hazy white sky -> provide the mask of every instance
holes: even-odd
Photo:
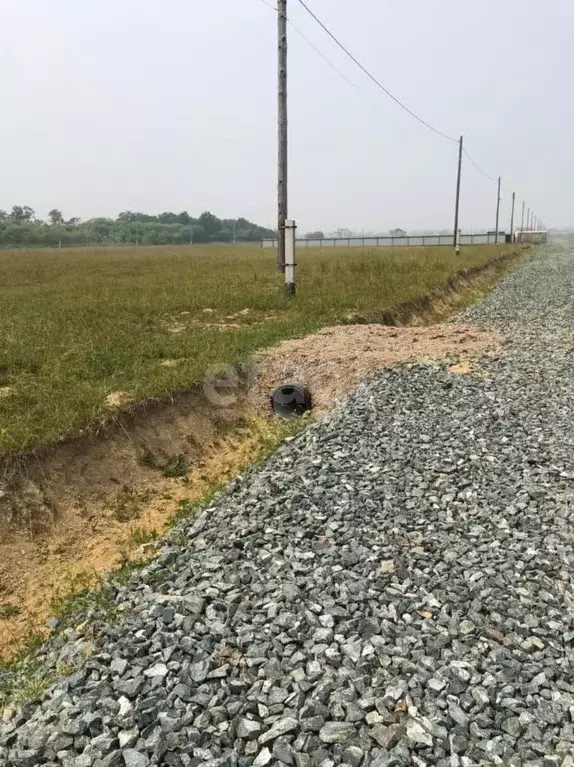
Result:
[[[57,206],[68,216],[113,215],[126,209],[154,212],[187,209],[193,216],[208,208],[221,217],[240,215],[274,227],[276,215],[276,15],[258,0],[4,0],[0,9],[1,119],[0,124],[0,208],[28,204],[40,215]],[[449,135],[465,134],[468,151],[490,175],[503,175],[502,226],[507,226],[511,190],[531,204],[550,225],[574,223],[572,192],[574,180],[574,45],[574,0],[307,0],[309,5],[371,71],[414,110]],[[296,32],[290,29],[290,214],[304,229],[346,227],[357,229],[452,227],[457,147],[425,130],[376,89],[315,24],[296,0],[289,0],[291,20],[360,88],[356,90],[339,77]],[[463,173],[461,221],[463,228],[493,226],[496,188],[467,163]]]

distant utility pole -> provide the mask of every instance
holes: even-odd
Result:
[[[515,203],[515,199],[516,195],[513,191],[512,198],[511,215],[510,232],[511,238],[511,242],[514,242],[514,225]]]
[[[456,254],[460,254],[459,231],[459,211],[460,199],[461,177],[462,166],[463,144],[463,136],[460,136],[459,147],[457,177],[456,191],[455,208],[454,231],[454,238],[453,243]]]
[[[497,245],[499,241],[499,217],[500,209],[501,193],[500,195],[501,187],[501,176],[498,177],[497,194],[496,219],[495,242]]]
[[[530,223],[531,211],[529,206],[527,209],[527,222],[526,227],[527,231],[530,231]]]
[[[287,0],[277,0],[278,20],[278,235],[277,264],[279,271],[285,272],[285,224],[288,214],[288,128],[287,105]]]
[[[525,202],[523,199],[522,203],[522,207],[521,226],[521,239],[524,231],[525,215]]]

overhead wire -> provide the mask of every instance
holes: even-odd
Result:
[[[459,139],[445,133],[434,126],[408,107],[403,101],[396,96],[371,73],[351,52],[319,18],[304,0],[297,0],[304,9],[335,43],[371,81],[393,101],[418,122],[437,135],[453,143],[459,143]],[[349,85],[365,98],[367,97],[356,84],[346,75],[288,18],[288,23],[337,74]],[[463,145],[463,153],[470,163],[483,177],[494,183],[498,183],[498,178],[492,176],[482,169]],[[275,11],[279,9],[267,0],[258,0],[263,4]]]
[[[445,139],[458,144],[458,139],[451,136],[441,131],[426,121],[411,109],[402,101],[397,97],[376,78],[340,41],[330,30],[309,7],[303,0],[297,0],[302,6],[328,35],[361,70],[366,75],[389,97],[411,116],[428,129]]]
[[[469,161],[475,168],[482,175],[489,180],[496,183],[498,182],[498,178],[492,177],[487,173],[479,166],[468,152],[463,145],[463,153]]]
[[[454,143],[460,140],[441,131],[421,117],[407,106],[402,100],[397,97],[376,78],[343,44],[312,10],[304,0],[298,0],[299,3],[316,22],[345,53],[381,90],[410,115],[420,123],[438,135]],[[463,153],[476,170],[487,179],[494,183],[498,183],[498,178],[490,175],[482,169],[469,153],[467,149],[463,146]]]
[[[372,101],[361,88],[330,60],[316,44],[297,26],[288,17],[287,21],[290,26],[314,51],[336,74],[358,93],[372,106],[374,106]],[[278,8],[270,3],[266,0],[258,0],[264,5],[277,12]],[[400,127],[403,128],[392,116],[385,112],[384,116]]]

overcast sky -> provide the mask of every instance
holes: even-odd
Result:
[[[0,208],[29,204],[43,217],[55,205],[66,217],[112,215],[127,209],[154,212],[186,209],[194,216],[207,209],[222,217],[242,215],[265,225],[276,225],[276,13],[258,0],[6,0],[0,8],[0,105]],[[426,120],[451,136],[465,135],[467,149],[489,175],[503,175],[502,225],[507,225],[511,190],[531,204],[550,225],[574,224],[574,88],[574,0],[306,0],[311,8],[380,80]],[[289,0],[291,21],[355,84],[351,87],[291,28],[290,33],[290,214],[302,228],[384,230],[452,227],[457,147],[420,126],[369,82],[294,0]],[[461,222],[464,229],[494,226],[496,187],[466,162],[463,173]]]

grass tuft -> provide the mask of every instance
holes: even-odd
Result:
[[[167,478],[174,478],[185,477],[187,474],[187,465],[185,456],[180,454],[168,458],[163,467],[163,475]]]

